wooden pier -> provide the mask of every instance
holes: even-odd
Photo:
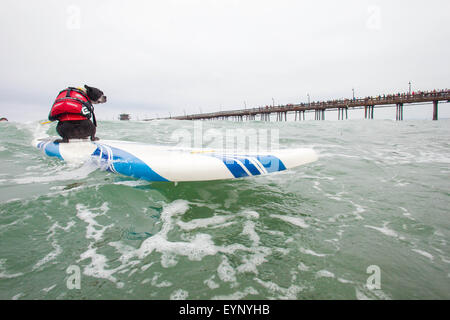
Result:
[[[216,112],[195,114],[165,118],[157,118],[161,119],[192,120],[232,120],[237,121],[252,120],[271,121],[271,114],[276,114],[276,121],[287,121],[287,113],[295,113],[295,121],[305,119],[305,112],[315,112],[315,120],[325,120],[325,111],[332,110],[338,110],[338,120],[348,119],[348,109],[360,109],[364,108],[365,119],[374,119],[374,108],[379,107],[396,106],[396,120],[403,120],[404,104],[416,104],[429,102],[433,102],[433,121],[438,119],[438,101],[450,102],[450,90],[433,91],[397,94],[381,95],[374,97],[332,100],[317,102],[272,106]],[[149,120],[158,120],[156,119],[146,119]]]

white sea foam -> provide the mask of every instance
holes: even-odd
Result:
[[[52,245],[54,249],[54,250],[49,253],[35,264],[32,269],[33,271],[37,269],[48,262],[53,260],[59,255],[62,253],[62,249],[55,241]]]
[[[18,300],[22,297],[26,295],[23,293],[19,293],[15,295],[10,299],[13,300]]]
[[[317,272],[316,273],[316,278],[324,277],[329,278],[333,278],[335,277],[334,273],[331,272],[327,270],[321,270]]]
[[[298,266],[298,269],[301,271],[308,271],[309,269],[308,265],[307,267],[302,261]]]
[[[124,272],[126,267],[137,263],[150,254],[155,251],[161,253],[161,265],[164,267],[171,267],[177,264],[176,255],[186,256],[191,260],[200,261],[205,255],[212,255],[216,254],[218,250],[211,240],[211,236],[207,234],[197,234],[185,242],[181,241],[172,242],[167,239],[167,234],[175,226],[174,217],[188,211],[188,202],[183,200],[177,200],[165,206],[161,214],[162,226],[160,231],[153,236],[143,241],[140,248],[136,249],[129,246],[124,245],[120,242],[110,242],[109,245],[113,246],[122,255],[119,259],[122,263],[122,265],[114,269],[107,270],[106,257],[100,255],[93,249],[87,251],[81,258],[91,257],[93,261],[85,271],[95,276],[105,278],[110,280],[116,283],[116,278],[112,275],[116,272]],[[94,227],[96,223],[91,211],[87,212],[80,206],[81,218],[88,223],[87,237],[95,240],[100,239],[105,227],[98,227],[100,233],[97,233],[88,226]],[[140,268],[144,271],[154,262]],[[137,261],[132,261],[133,258],[137,258]]]
[[[121,185],[133,187],[148,185],[148,182],[144,180],[132,180],[128,181],[121,181],[113,183],[116,185]]]
[[[6,264],[7,259],[0,259],[0,278],[7,278],[7,279],[11,278],[15,278],[23,275],[23,273],[17,273],[11,274],[7,273],[6,269],[4,266],[5,262]]]
[[[267,261],[266,257],[271,254],[272,250],[266,247],[260,246],[260,238],[255,229],[255,222],[249,220],[244,223],[244,227],[242,233],[243,235],[247,235],[252,242],[251,247],[247,249],[250,253],[242,258],[243,264],[239,265],[237,268],[238,273],[250,272],[258,275],[257,265],[258,266]]]
[[[211,289],[216,289],[220,287],[220,285],[214,281],[215,277],[215,275],[212,275],[212,276],[202,282],[205,284]]]
[[[178,289],[171,293],[170,298],[170,300],[185,300],[187,299],[189,295],[188,291],[182,289]]]
[[[398,236],[398,235],[394,230],[387,228],[388,222],[385,222],[383,225],[383,227],[378,227],[367,225],[365,225],[366,228],[370,228],[378,231],[388,236],[397,238]]]
[[[339,237],[340,239],[345,231],[342,229],[338,230],[336,233]]]
[[[380,289],[378,289],[372,290],[367,288],[367,286],[361,286],[359,285],[355,287],[355,294],[357,299],[360,300],[391,300],[392,298],[387,294]]]
[[[131,276],[138,271],[138,268],[133,268],[135,269],[132,269],[128,275],[129,278]]]
[[[145,271],[149,268],[155,263],[153,262],[150,263],[143,266],[141,266],[141,270],[144,271]]]
[[[43,288],[42,291],[47,292],[47,293],[56,287],[56,284],[55,284],[51,286],[46,288]]]
[[[90,259],[91,261],[88,265],[84,267],[83,274],[94,277],[107,279],[113,282],[117,282],[117,279],[112,275],[119,269],[107,269],[108,265],[107,262],[107,258],[103,255],[97,253],[97,248],[90,248],[81,254],[80,259],[82,261],[86,259]]]
[[[60,245],[59,245],[55,236],[57,228],[58,229],[60,229],[66,232],[67,232],[75,225],[75,221],[69,221],[65,227],[61,227],[58,222],[53,223],[53,225],[49,228],[48,233],[50,234],[46,237],[48,242],[52,237],[52,241],[51,244],[53,248],[53,250],[35,264],[32,269],[33,271],[37,269],[48,262],[53,260],[63,252],[63,251]]]
[[[297,297],[298,293],[305,289],[304,287],[292,284],[291,286],[287,288],[283,288],[274,282],[270,281],[264,281],[258,278],[254,278],[254,280],[271,292],[273,293],[277,293],[281,294],[274,298],[276,298],[277,299],[284,299],[293,300],[297,299]]]
[[[290,250],[285,248],[280,248],[279,247],[275,248],[276,253],[277,252],[280,252],[281,254],[286,255],[290,253]]]
[[[225,256],[222,256],[222,261],[218,267],[217,270],[218,275],[220,279],[224,282],[236,282],[236,272],[234,269],[230,264],[228,260]]]
[[[105,255],[98,253],[96,248],[93,247],[98,241],[102,239],[104,231],[113,225],[106,226],[102,226],[94,219],[101,215],[105,215],[109,209],[107,201],[98,208],[88,208],[82,204],[76,204],[77,216],[79,218],[88,224],[86,228],[86,238],[93,241],[89,244],[88,249],[80,255],[80,261],[90,259],[90,263],[83,268],[83,274],[94,277],[107,279],[115,283],[118,288],[122,288],[124,284],[117,281],[113,274],[125,268],[132,263],[128,262],[114,269],[108,269],[108,260]],[[122,261],[128,261],[126,257],[121,256]],[[98,213],[94,213],[94,211],[101,211]]]
[[[242,232],[243,235],[247,235],[253,243],[252,245],[254,246],[258,246],[260,241],[260,238],[258,234],[256,233],[255,228],[255,223],[252,221],[246,221]]]
[[[362,218],[361,213],[365,212],[367,210],[364,207],[350,200],[347,201],[354,206],[355,206],[355,211],[351,212],[356,216],[356,219],[361,220],[363,220],[363,216]]]
[[[240,300],[244,298],[249,295],[257,295],[258,293],[259,292],[252,287],[248,287],[243,290],[245,291],[237,291],[229,295],[221,295],[212,297],[212,300]]]
[[[399,207],[403,212],[403,216],[404,216],[414,221],[416,220],[411,216],[411,214],[406,208],[400,207]]]
[[[326,254],[317,253],[310,249],[300,248],[299,247],[299,251],[305,254],[311,255],[319,257],[324,257],[328,255]]]
[[[271,214],[270,217],[277,218],[284,221],[300,227],[303,228],[308,228],[309,226],[309,225],[305,223],[303,219],[299,217],[295,217],[282,215],[276,214]]]
[[[443,263],[444,262],[445,263],[450,264],[450,259],[448,259],[444,256],[441,255],[440,257]]]
[[[412,249],[412,251],[413,251],[420,254],[425,257],[431,260],[435,259],[434,258],[433,255],[425,251],[418,249]]]
[[[267,261],[266,257],[271,253],[271,249],[263,247],[253,248],[253,253],[243,257],[242,259],[243,263],[236,268],[239,273],[250,272],[255,274],[259,274],[258,273],[257,267]]]
[[[168,241],[164,235],[160,234],[157,234],[145,240],[137,252],[138,257],[142,259],[154,251],[161,252],[171,252],[179,255],[186,256],[191,260],[200,261],[204,256],[217,254],[217,249],[211,239],[211,236],[207,234],[196,234],[191,242],[174,242]]]
[[[178,262],[177,258],[176,260],[176,254],[175,256],[174,252],[163,252],[161,256],[161,266],[165,268],[169,268],[175,266]]]
[[[338,278],[337,280],[342,283],[347,284],[355,283],[353,281],[342,278]]]
[[[219,216],[203,219],[197,219],[193,222],[179,223],[180,216],[189,209],[189,203],[184,200],[176,200],[164,206],[161,215],[161,228],[159,232],[143,241],[140,247],[136,249],[118,242],[110,242],[109,245],[115,248],[121,255],[118,260],[123,264],[114,269],[108,269],[107,259],[93,248],[93,244],[101,239],[104,231],[108,226],[101,226],[94,220],[97,216],[105,213],[108,209],[108,205],[104,204],[101,208],[90,209],[81,205],[77,206],[78,212],[77,216],[87,223],[86,238],[93,240],[87,251],[81,255],[81,260],[91,258],[91,264],[85,268],[84,273],[97,277],[108,279],[117,283],[115,272],[122,273],[127,271],[127,267],[137,264],[153,252],[161,253],[160,263],[162,267],[168,268],[177,265],[178,256],[184,256],[193,261],[200,261],[206,256],[219,253],[232,254],[237,250],[249,253],[242,257],[242,264],[233,269],[226,256],[216,270],[221,281],[237,284],[236,273],[249,272],[258,273],[257,266],[265,262],[267,255],[271,255],[271,250],[260,245],[260,238],[255,229],[257,224],[251,219],[244,222],[242,234],[248,236],[252,244],[249,248],[241,244],[233,244],[225,246],[216,246],[209,234],[201,233],[180,235],[183,241],[170,241],[167,236],[174,227],[179,226],[181,230],[192,230],[201,226],[208,226],[228,220],[232,217]],[[145,266],[140,269],[145,272]],[[252,214],[249,219],[256,216]]]
[[[47,175],[35,176],[27,176],[9,180],[16,184],[46,183],[58,181],[77,180],[81,180],[86,178],[89,174],[99,168],[92,163],[88,162],[83,165],[80,168],[79,165],[75,167],[68,164],[64,164],[59,171],[48,173]]]
[[[134,257],[134,253],[132,252],[136,249],[134,247],[124,244],[119,241],[115,241],[117,242],[110,242],[107,244],[115,248],[117,252],[119,252],[121,255],[119,259],[122,263],[127,264],[130,259]],[[153,262],[148,265],[141,267],[141,270],[145,270],[150,266],[154,263]]]
[[[221,224],[225,222],[231,218],[232,217],[222,216],[215,216],[213,217],[201,219],[195,219],[188,222],[178,221],[177,220],[177,225],[184,230],[190,231],[195,229],[208,227],[212,225],[216,225]]]
[[[156,272],[155,273],[152,279],[151,280],[151,285],[157,287],[161,288],[164,287],[168,287],[172,286],[172,283],[168,281],[164,280],[165,281],[158,282],[159,279],[162,275],[162,273]]]
[[[228,209],[231,205],[237,203],[239,196],[237,190],[231,190],[227,192],[227,197],[224,201],[224,207]]]
[[[172,218],[177,215],[186,212],[188,209],[188,202],[183,200],[177,200],[164,207],[163,211],[161,214],[162,226],[160,231],[152,237],[148,238],[142,243],[140,248],[136,252],[137,256],[142,259],[150,254],[154,251],[161,252],[171,252],[178,255],[186,256],[190,259],[200,261],[205,255],[213,255],[217,253],[217,249],[211,239],[211,236],[207,234],[196,234],[190,242],[174,242],[168,241],[167,236],[168,232],[173,228],[174,224]]]
[[[226,228],[232,225],[234,225],[238,223],[237,221],[231,221],[229,222],[228,222],[216,225],[213,225],[209,227],[211,229]]]
[[[243,211],[240,215],[241,215],[249,219],[258,219],[260,215],[259,214],[259,213],[253,210],[247,210]]]
[[[323,192],[323,190],[319,187],[320,183],[319,181],[314,181],[314,183],[313,188],[319,191],[319,192]]]
[[[23,223],[24,221],[29,219],[33,217],[32,216],[27,214],[25,215],[24,215],[10,223],[6,224],[4,224],[0,225],[0,231],[6,230],[10,227],[15,225],[19,223]],[[14,199],[15,202],[16,201],[20,199],[18,199]],[[12,202],[13,200],[11,200],[7,202]],[[5,203],[7,203],[6,201]]]
[[[107,201],[99,208],[103,212],[97,213],[91,212],[93,211],[82,204],[76,204],[77,213],[77,217],[79,218],[88,224],[86,232],[86,239],[93,239],[94,241],[98,241],[102,238],[104,231],[110,226],[102,226],[96,222],[94,218],[100,215],[103,215],[109,210]]]
[[[341,201],[344,200],[340,197],[335,195],[328,195],[327,193],[327,197],[330,199],[337,201]]]
[[[368,297],[362,292],[357,288],[355,288],[355,293],[357,301],[358,300],[373,300]]]
[[[221,206],[220,204],[216,203],[209,203],[193,201],[189,201],[188,204],[197,207],[206,207],[212,210],[219,211],[219,209]],[[226,211],[221,211],[224,213],[229,213]]]

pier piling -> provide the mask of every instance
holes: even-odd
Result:
[[[399,121],[403,120],[403,103],[397,103],[396,106],[396,120]]]
[[[434,101],[433,102],[433,120],[438,120],[438,101],[436,100]]]
[[[344,110],[345,112],[345,118],[348,119],[348,108],[346,107],[341,107],[343,108],[338,108],[338,120],[344,120]]]

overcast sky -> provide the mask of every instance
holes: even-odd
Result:
[[[358,97],[394,92],[407,92],[409,80],[413,89],[425,90],[450,87],[450,0],[376,1],[213,0],[147,1],[47,1],[3,0],[0,15],[0,71],[0,115],[16,121],[45,119],[58,92],[68,86],[90,85],[102,89],[108,97],[109,103],[95,107],[99,119],[111,119],[121,112],[128,112],[137,118],[174,115],[231,109],[250,107],[271,104],[273,97],[276,104],[306,102],[308,92],[312,100],[351,97],[353,87]]]

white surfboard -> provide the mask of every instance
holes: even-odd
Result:
[[[68,143],[54,143],[55,138],[36,140],[35,145],[49,156],[56,157],[68,162],[82,163],[88,161],[93,161],[109,171],[140,179],[151,181],[200,181],[228,179],[262,175],[285,170],[316,161],[318,158],[316,152],[312,149],[307,148],[291,149],[284,149],[255,153],[249,152],[237,153],[224,150],[204,149],[186,149],[167,146],[150,145],[144,143],[108,140],[103,140],[92,142],[88,140],[73,140]]]

